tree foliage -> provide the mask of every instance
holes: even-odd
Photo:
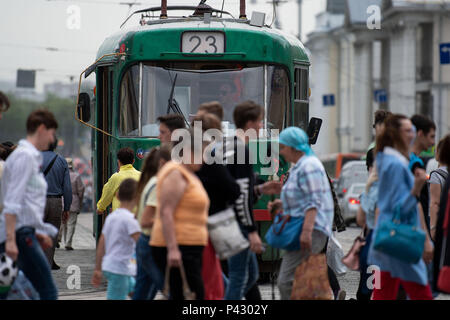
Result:
[[[53,113],[58,123],[57,135],[58,139],[64,142],[63,146],[58,147],[57,151],[64,156],[72,156],[70,157],[81,156],[80,146],[90,143],[90,130],[84,126],[75,119],[75,106],[76,102],[72,99],[60,98],[54,95],[48,95],[43,103],[30,100],[18,98],[8,93],[8,97],[11,103],[11,107],[7,112],[3,114],[3,120],[0,121],[0,142],[10,141],[16,144],[18,141],[26,136],[26,120],[29,114],[34,110],[39,108],[43,108],[47,109]]]

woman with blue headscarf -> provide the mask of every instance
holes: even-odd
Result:
[[[303,130],[297,127],[288,127],[281,132],[279,137],[280,153],[287,161],[294,164],[290,171],[289,176],[282,189],[281,198],[269,203],[269,210],[276,206],[293,217],[303,217],[304,219],[300,240],[301,250],[287,251],[283,257],[278,278],[278,283],[281,299],[286,300],[290,299],[296,267],[302,263],[310,254],[317,254],[323,252],[327,243],[328,237],[331,237],[334,212],[334,204],[328,179],[324,168],[321,162],[314,154],[309,144],[309,138]]]

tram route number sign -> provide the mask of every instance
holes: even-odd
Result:
[[[186,53],[207,53],[211,54],[218,53],[224,53],[225,45],[225,37],[223,33],[219,32],[199,32],[184,32],[182,35],[181,48],[181,52]]]

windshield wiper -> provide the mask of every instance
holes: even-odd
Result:
[[[189,123],[181,110],[178,103],[177,103],[176,99],[173,98],[174,94],[174,91],[178,74],[176,74],[172,84],[170,95],[168,100],[168,104],[167,113],[168,115],[170,113],[170,109],[172,109],[173,112],[182,116],[188,127],[189,127]]]

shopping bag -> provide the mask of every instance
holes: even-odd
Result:
[[[327,262],[328,266],[332,269],[337,276],[344,276],[347,272],[347,267],[342,261],[344,254],[342,247],[338,240],[333,235],[329,238],[328,245],[326,252]]]
[[[291,300],[333,300],[333,293],[328,280],[328,269],[325,254],[321,253],[322,254],[311,255],[296,268],[293,286],[291,296]]]

